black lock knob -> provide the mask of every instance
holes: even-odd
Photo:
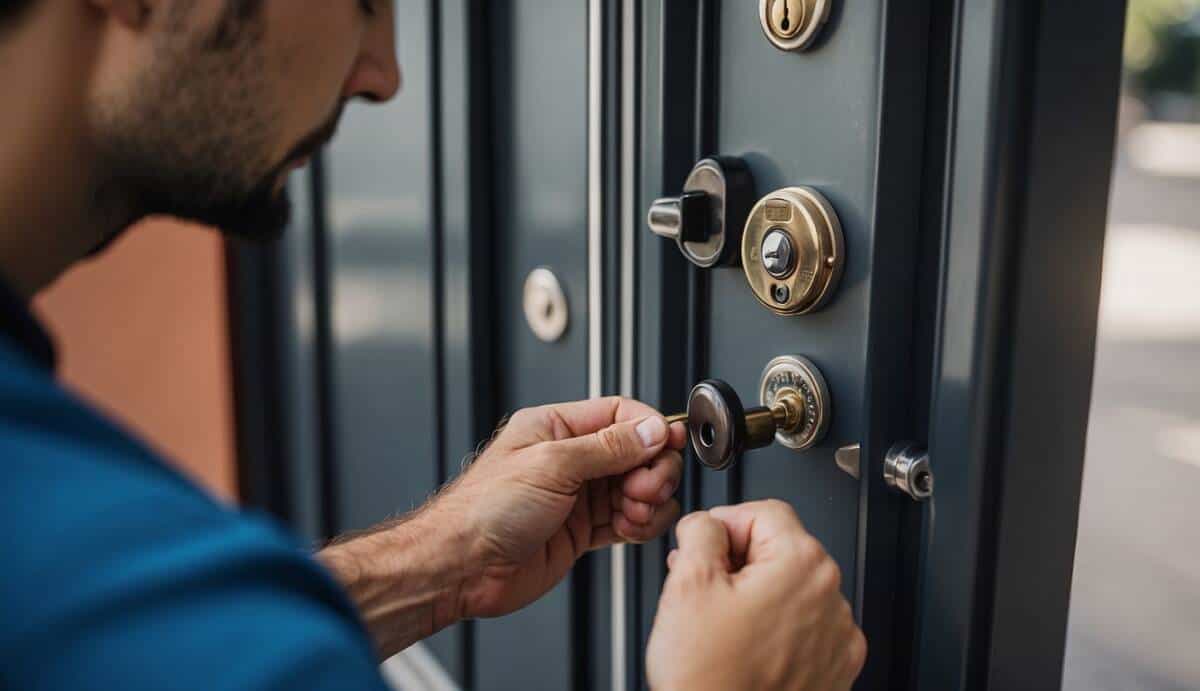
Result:
[[[700,382],[692,389],[687,406],[687,424],[690,438],[698,460],[705,466],[715,470],[722,470],[730,467],[743,451],[764,447],[771,444],[778,430],[790,431],[800,427],[804,420],[804,403],[798,394],[790,391],[780,394],[770,407],[744,408],[740,399],[731,386],[720,380],[711,379]]]
[[[744,161],[734,157],[714,157],[704,159],[697,163],[685,181],[681,196],[656,199],[647,213],[647,223],[651,231],[660,236],[674,240],[685,257],[695,265],[706,268],[722,264],[736,264],[739,258],[742,232],[755,197],[753,178]]]

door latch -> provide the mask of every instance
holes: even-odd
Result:
[[[652,204],[647,215],[648,228],[655,234],[675,241],[683,255],[692,263],[703,268],[736,263],[740,249],[742,230],[755,196],[753,177],[743,160],[733,157],[705,158],[695,165],[685,181],[681,195],[657,199]]]
[[[907,495],[915,501],[925,501],[933,495],[934,478],[927,449],[914,442],[900,442],[892,446],[885,456],[883,473],[886,485],[896,491]]]

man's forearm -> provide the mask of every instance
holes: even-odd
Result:
[[[461,615],[458,610],[459,596],[465,576],[464,560],[468,546],[465,539],[454,531],[450,522],[437,520],[428,508],[407,519],[375,529],[366,534],[333,544],[316,555],[344,587],[357,606],[381,658],[385,658],[457,621]]]

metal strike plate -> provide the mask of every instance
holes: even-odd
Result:
[[[763,305],[780,315],[798,315],[818,310],[830,300],[843,273],[845,254],[843,235],[838,216],[826,198],[811,187],[788,187],[776,191],[760,199],[750,212],[743,235],[741,249],[743,270],[754,294]]]
[[[744,162],[734,157],[715,157],[704,159],[697,163],[686,179],[680,196],[656,199],[647,213],[647,225],[657,235],[674,240],[683,255],[692,263],[703,268],[736,263],[740,252],[740,237],[754,194],[753,177]]]
[[[772,45],[784,51],[797,51],[804,50],[811,46],[828,19],[833,0],[760,0],[759,5],[760,24],[765,35]]]
[[[804,406],[801,423],[791,430],[776,429],[775,440],[784,446],[798,450],[807,450],[819,443],[827,433],[832,415],[832,403],[826,382],[820,371],[809,359],[794,355],[784,355],[772,359],[765,367],[760,379],[760,404],[769,408],[784,395],[790,392],[798,395]]]

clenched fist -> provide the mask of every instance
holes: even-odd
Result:
[[[752,689],[824,691],[849,688],[864,666],[867,643],[854,621],[849,605],[840,592],[840,570],[815,538],[807,533],[789,505],[775,500],[715,508],[687,515],[676,527],[679,546],[668,557],[670,573],[665,583],[646,656],[648,681],[655,691]]]

